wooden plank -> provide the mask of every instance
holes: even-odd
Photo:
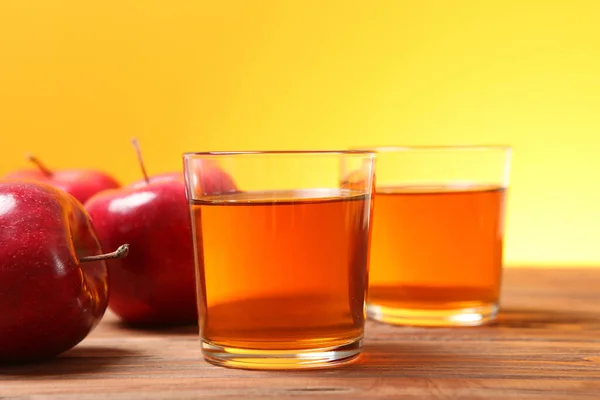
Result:
[[[505,274],[501,316],[494,326],[470,328],[430,328],[396,327],[368,322],[364,353],[357,363],[340,369],[296,372],[258,372],[228,369],[212,366],[202,360],[196,327],[146,331],[127,328],[109,314],[98,328],[80,345],[53,361],[34,365],[0,368],[0,399],[93,399],[106,397],[121,399],[194,399],[199,398],[236,399],[293,398],[386,399],[390,398],[417,399],[600,399],[600,269],[507,269]]]

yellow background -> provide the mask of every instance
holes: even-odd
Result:
[[[129,139],[139,137],[150,173],[181,168],[181,151],[298,148],[322,149],[375,144],[459,144],[506,143],[514,145],[515,151],[508,215],[505,259],[508,264],[583,265],[600,264],[600,182],[600,2],[567,0],[329,1],[141,1],[113,0],[97,1],[21,0],[0,3],[0,174],[26,165],[22,155],[31,150],[55,169],[70,166],[103,168],[127,183],[140,177]]]

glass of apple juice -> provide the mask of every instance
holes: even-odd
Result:
[[[367,307],[368,316],[381,322],[397,325],[439,326],[475,326],[495,322],[498,313],[502,274],[505,202],[509,179],[511,148],[503,145],[477,146],[396,146],[373,148],[377,155],[377,177],[373,231],[370,253],[370,274]]]
[[[313,369],[345,365],[360,355],[366,312],[366,291],[368,283],[368,257],[370,240],[375,153],[368,151],[266,151],[262,152],[213,152],[184,154],[184,168],[192,225],[192,239],[195,245],[197,294],[202,352],[208,362],[221,366],[250,369]]]

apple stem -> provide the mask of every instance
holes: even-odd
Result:
[[[132,143],[136,152],[137,156],[145,182],[149,185],[150,182],[143,160],[139,144],[137,138],[132,138]]]
[[[113,259],[123,258],[128,254],[129,250],[129,244],[123,244],[116,250],[110,253],[108,253],[97,255],[84,257],[80,257],[79,260],[81,263],[88,262],[104,260]]]
[[[48,177],[52,177],[53,176],[53,172],[48,168],[35,156],[31,154],[27,154],[27,159],[38,167],[42,173]]]

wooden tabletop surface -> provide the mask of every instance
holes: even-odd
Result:
[[[229,369],[213,366],[202,360],[196,327],[148,331],[132,330],[119,323],[113,315],[108,314],[98,328],[78,346],[55,360],[41,364],[0,368],[0,399],[185,399],[206,398],[229,399],[301,398],[376,399],[600,399],[600,269],[528,269],[508,268],[505,273],[501,315],[496,325],[476,328],[427,328],[395,327],[368,322],[363,356],[355,364],[338,369],[295,372],[260,372]]]

